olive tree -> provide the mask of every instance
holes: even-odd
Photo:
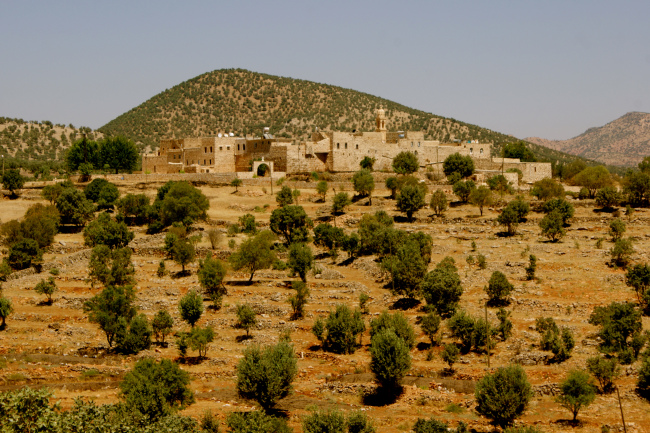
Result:
[[[494,373],[485,375],[476,385],[475,394],[477,405],[476,412],[492,420],[496,424],[503,428],[509,425],[524,412],[532,395],[531,386],[522,367],[518,365],[514,365],[506,367],[498,368]]]
[[[417,157],[414,153],[406,151],[402,151],[393,158],[392,165],[394,172],[405,175],[410,174],[416,172],[419,168],[419,162]]]
[[[190,290],[186,295],[182,297],[179,303],[179,310],[181,318],[185,321],[192,327],[197,323],[204,311],[202,297],[194,290]]]
[[[434,191],[431,197],[430,203],[430,207],[434,214],[439,217],[443,216],[445,211],[447,210],[448,205],[446,195],[441,189]]]
[[[289,257],[287,263],[288,267],[296,274],[297,274],[303,282],[307,281],[307,272],[312,269],[314,260],[311,249],[305,243],[295,243],[290,245],[289,250]]]
[[[388,328],[380,331],[371,338],[371,346],[370,348],[371,360],[370,368],[374,375],[376,380],[382,388],[390,392],[393,392],[401,387],[400,382],[403,377],[411,366],[411,358],[408,345],[403,339],[398,336],[392,328]]]
[[[417,185],[405,185],[397,196],[397,206],[400,211],[406,214],[409,221],[412,221],[414,213],[425,206],[425,189]]]
[[[368,197],[369,201],[369,205],[373,204],[371,195],[375,187],[374,183],[374,179],[370,170],[365,169],[361,169],[354,174],[352,180],[353,185],[355,190],[360,196],[364,197]]]
[[[261,231],[256,235],[246,240],[240,245],[238,250],[230,256],[229,260],[232,267],[236,272],[243,269],[250,273],[249,282],[251,282],[256,271],[270,268],[276,259],[274,252],[271,249],[274,237],[272,233],[268,231]]]
[[[595,388],[590,382],[589,376],[586,372],[579,370],[571,370],[566,378],[560,385],[561,394],[556,397],[556,401],[571,412],[573,416],[573,420],[575,423],[579,411],[593,402],[595,398]]]

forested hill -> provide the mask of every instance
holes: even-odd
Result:
[[[500,142],[515,141],[514,137],[452,119],[413,109],[385,99],[349,89],[297,79],[287,78],[252,72],[240,69],[228,69],[205,73],[162,92],[98,129],[108,135],[124,135],[146,146],[156,147],[160,138],[171,138],[209,136],[231,131],[237,135],[252,134],[260,135],[264,126],[268,126],[274,135],[306,140],[314,129],[348,131],[372,131],[375,127],[375,109],[382,107],[387,110],[388,128],[393,131],[402,130],[424,131],[427,138],[443,141],[477,139],[483,142]]]

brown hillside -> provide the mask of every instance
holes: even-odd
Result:
[[[527,141],[546,147],[569,153],[608,164],[622,166],[635,166],[646,156],[650,155],[650,113],[631,112],[601,127],[590,128],[582,134],[568,140],[551,140],[535,137],[526,138]]]

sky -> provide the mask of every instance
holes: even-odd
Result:
[[[603,125],[631,111],[650,112],[650,2],[581,0],[383,1],[252,1],[181,1],[1,0],[0,5],[0,116],[97,128],[166,89],[201,74],[222,68],[236,68],[335,85],[383,97],[407,106],[523,138],[533,136],[554,139],[569,139],[592,127]]]

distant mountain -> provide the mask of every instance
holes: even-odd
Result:
[[[592,159],[605,164],[630,167],[635,166],[646,156],[650,156],[650,113],[631,112],[601,127],[590,128],[582,134],[568,140],[550,140],[534,137],[525,140],[542,146],[580,156],[584,158]]]

